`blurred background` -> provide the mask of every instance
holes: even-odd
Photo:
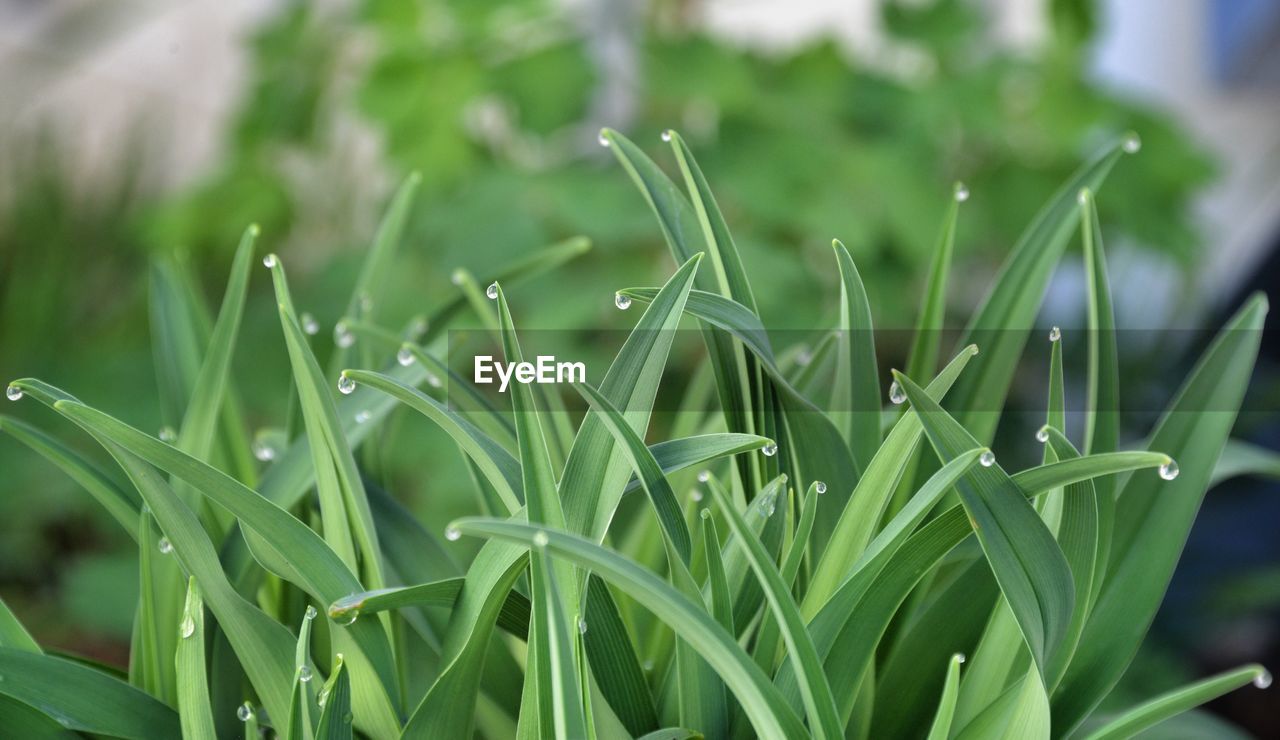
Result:
[[[329,331],[342,313],[357,267],[393,187],[412,170],[423,177],[386,313],[406,318],[453,297],[450,274],[461,266],[481,276],[554,241],[582,233],[596,244],[587,256],[519,288],[514,297],[524,326],[625,328],[610,299],[617,287],[658,284],[671,270],[655,221],[626,175],[595,141],[601,125],[622,130],[658,158],[658,132],[676,126],[693,147],[736,235],[767,327],[802,330],[832,326],[838,289],[827,243],[839,236],[859,261],[878,327],[909,328],[953,181],[964,180],[973,194],[962,211],[947,324],[961,327],[1023,227],[1058,184],[1085,159],[1128,129],[1142,137],[1142,153],[1119,164],[1098,199],[1122,329],[1216,327],[1251,289],[1276,294],[1280,262],[1280,5],[1272,0],[790,0],[467,0],[329,0],[311,3],[252,0],[0,0],[0,378],[40,376],[145,429],[170,423],[156,393],[147,303],[153,268],[190,271],[216,308],[238,235],[251,221],[263,225],[262,251],[277,251],[288,267],[297,299]],[[0,438],[0,593],[44,643],[123,666],[136,597],[136,558],[131,543],[73,483],[11,440]],[[1239,477],[1210,494],[1149,645],[1119,691],[1145,695],[1241,661],[1280,662],[1280,489],[1266,480]],[[474,507],[466,471],[434,431],[416,422],[399,425],[384,477],[421,514],[436,522]],[[235,371],[253,427],[280,426],[287,405],[288,368],[268,282],[255,277]],[[1162,406],[1204,341],[1198,332],[1139,335],[1122,347],[1126,393],[1156,393],[1150,409]],[[1280,448],[1277,335],[1270,331],[1237,434],[1263,447]],[[1041,321],[1064,326],[1071,357],[1071,328],[1084,326],[1084,275],[1073,250],[1055,277]],[[1210,708],[1260,736],[1280,736],[1280,723],[1262,691],[1231,694]],[[13,412],[97,452],[50,416],[26,406]],[[1029,431],[1001,429],[1008,442],[1033,453]],[[1141,438],[1152,416],[1137,414],[1127,434]],[[882,364],[900,363],[904,347],[884,346]]]

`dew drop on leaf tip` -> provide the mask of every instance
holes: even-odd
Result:
[[[902,405],[907,399],[906,393],[898,382],[896,380],[891,383],[889,391],[889,400],[895,405]]]
[[[24,393],[19,387],[13,384],[9,384],[6,389],[6,396],[9,401],[17,401],[23,398]]]
[[[994,453],[990,450],[985,450],[979,457],[979,463],[984,467],[990,467],[995,464],[996,459]]]

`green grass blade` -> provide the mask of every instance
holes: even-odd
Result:
[[[13,613],[3,599],[0,599],[0,648],[5,648],[35,653],[39,654],[43,652],[40,647]]]
[[[879,447],[881,439],[881,398],[870,305],[859,273],[848,251],[840,241],[834,239],[833,247],[841,280],[840,316],[836,374],[832,403],[837,418],[845,417],[841,429],[849,445],[857,470],[865,470]]]
[[[315,733],[316,740],[353,740],[353,729],[351,717],[351,699],[350,676],[346,668],[343,655],[339,654],[335,658],[329,677],[319,693],[317,699],[321,710]]]
[[[1225,480],[1235,477],[1248,475],[1261,476],[1272,479],[1280,479],[1280,454],[1268,449],[1238,440],[1232,439],[1227,442],[1214,469],[1210,484],[1210,488]],[[6,420],[0,416],[0,429]]]
[[[778,443],[786,458],[795,459],[801,481],[824,480],[832,493],[821,501],[814,538],[819,549],[827,542],[838,511],[842,510],[858,477],[845,440],[830,419],[792,386],[776,363],[758,318],[743,306],[725,297],[705,292],[693,292],[685,308],[687,312],[708,323],[725,330],[744,344],[760,362],[778,396],[784,415],[789,444]],[[634,300],[647,301],[653,295],[652,288],[634,289],[620,291]]]
[[[314,607],[308,606],[303,618],[296,645],[294,658],[295,672],[291,695],[290,710],[284,735],[289,740],[308,740],[312,735],[312,714],[310,710],[312,693],[309,689],[314,675],[310,657],[310,637],[312,626],[316,613]]]
[[[1020,471],[1009,477],[1028,496],[1038,496],[1050,490],[1060,488],[1085,480],[1097,480],[1104,476],[1126,473],[1145,468],[1157,468],[1170,462],[1172,458],[1163,452],[1145,451],[1128,451],[1124,452],[1103,453],[1061,460]]]
[[[713,433],[680,438],[656,443],[648,448],[663,474],[668,475],[677,471],[709,462],[722,457],[756,451],[765,446],[770,440],[756,435],[729,433]],[[642,481],[634,476],[623,492],[628,493],[642,488]]]
[[[815,480],[806,492],[801,508],[800,515],[779,569],[782,579],[789,589],[793,587],[808,548],[808,544],[816,514],[819,492],[825,484]],[[757,637],[753,655],[762,668],[769,672],[773,671],[776,660],[781,633],[777,620],[769,614],[765,614]]]
[[[184,569],[200,582],[204,598],[229,640],[247,675],[270,712],[278,716],[286,716],[288,705],[288,687],[292,673],[292,636],[288,630],[241,597],[230,584],[221,568],[217,553],[194,512],[172,492],[165,480],[153,469],[112,441],[89,430],[124,469],[170,541],[174,554]],[[25,392],[44,403],[56,407],[56,403],[77,403],[73,397],[39,380],[18,381]]]
[[[177,700],[180,716],[182,737],[194,740],[212,740],[217,737],[212,714],[207,676],[205,654],[204,604],[197,581],[192,576],[189,580],[183,616],[178,628],[179,640],[175,658],[177,677]]]
[[[454,608],[442,656],[443,669],[404,727],[404,738],[428,740],[455,735],[469,736],[473,727],[477,694],[493,627],[511,589],[527,565],[524,549],[504,543],[492,542],[482,547],[467,573],[467,582]]]
[[[408,607],[423,606],[453,608],[466,581],[465,577],[457,577],[411,586],[389,588],[353,594],[332,603],[328,608],[328,617],[342,623],[354,615],[365,615]],[[521,639],[527,637],[531,606],[529,599],[519,592],[511,591],[507,596],[497,616],[497,625]]]
[[[276,574],[297,584],[321,603],[330,603],[347,594],[364,590],[354,575],[319,536],[285,511],[220,471],[101,412],[74,401],[64,399],[54,404],[55,409],[88,430],[190,484],[237,517],[243,526],[257,536],[258,546],[271,554],[270,563],[288,565],[287,569]],[[392,706],[395,679],[386,634],[376,625],[367,622],[354,624],[337,633],[351,637],[356,654],[348,655],[348,660],[366,658],[379,680],[363,682],[373,696],[363,698],[357,693],[357,713],[365,721],[382,724],[381,734],[392,721],[387,713]],[[162,527],[172,540],[172,535],[162,521]]]
[[[539,674],[538,681],[547,680],[551,688],[554,726],[557,738],[584,738],[588,736],[573,640],[569,631],[570,616],[563,609],[564,601],[559,591],[552,562],[545,552],[530,552],[533,575],[535,608],[541,607],[546,630],[544,643],[549,665],[549,675]]]
[[[945,315],[947,284],[950,271],[960,204],[968,198],[968,190],[963,184],[956,182],[952,198],[945,215],[926,281],[906,369],[908,377],[930,377],[935,373],[937,364]]]
[[[692,540],[685,522],[683,511],[661,468],[635,431],[628,425],[624,416],[596,389],[585,383],[573,385],[613,436],[618,447],[622,449],[651,501],[664,533],[686,566],[690,565],[692,554]]]
[[[500,444],[461,415],[453,411],[446,405],[432,398],[409,383],[382,373],[372,371],[349,369],[343,371],[343,375],[360,386],[367,386],[393,398],[430,419],[451,437],[484,475],[489,484],[495,488],[511,515],[523,506],[524,495],[519,461]]]
[[[588,627],[583,639],[586,655],[601,692],[620,721],[631,734],[638,736],[658,727],[658,719],[654,701],[625,623],[607,584],[597,576],[593,575],[588,578],[585,616]]]
[[[1261,665],[1247,665],[1185,686],[1153,698],[1122,713],[1102,726],[1086,735],[1084,740],[1122,740],[1133,737],[1165,720],[1201,705],[1252,682],[1263,687],[1270,682],[1270,676]]]
[[[707,598],[710,612],[717,622],[730,634],[734,633],[732,597],[721,552],[721,544],[710,509],[703,509],[701,516],[703,541],[708,573],[708,589]]]
[[[137,522],[141,507],[141,501],[136,491],[121,485],[98,466],[50,435],[22,421],[11,417],[0,415],[0,429],[38,453],[54,464],[94,497],[133,539],[137,539]]]
[[[802,605],[802,612],[810,618],[836,589],[850,571],[850,565],[860,557],[873,536],[892,494],[905,472],[913,450],[918,446],[923,430],[918,417],[913,410],[908,410],[896,423],[864,471],[837,522],[830,541],[819,557],[815,571]],[[940,401],[977,351],[976,347],[968,346],[956,356],[927,388],[930,397]]]
[[[199,370],[178,433],[177,447],[200,459],[208,459],[214,443],[221,409],[225,401],[231,362],[243,313],[256,239],[260,231],[256,224],[247,228],[236,251],[222,305]]]
[[[1181,474],[1171,482],[1149,473],[1132,475],[1118,499],[1113,544],[1106,578],[1072,664],[1054,696],[1055,733],[1075,727],[1116,683],[1133,657],[1158,608],[1220,454],[1228,438],[1254,366],[1267,307],[1265,297],[1255,296],[1226,325],[1198,362],[1150,438],[1148,447],[1169,453],[1181,469]]]
[[[639,434],[643,434],[648,425],[651,409],[683,309],[701,259],[693,256],[677,270],[639,320],[599,385],[599,390],[617,408],[624,409],[628,424]],[[600,420],[589,413],[582,423],[569,454],[560,484],[566,520],[571,531],[587,533],[598,541],[602,539],[631,472],[624,456]]]
[[[681,264],[703,249],[718,252],[722,242],[706,245],[703,230],[709,238],[717,238],[708,221],[700,221],[688,199],[657,165],[626,137],[605,128],[601,133],[601,141],[607,143],[644,197],[654,213],[675,261]],[[714,372],[722,409],[729,432],[767,433],[763,414],[769,409],[758,403],[761,389],[749,359],[725,334],[712,327],[703,327],[702,332]],[[730,294],[715,269],[698,276],[697,285],[712,295]],[[761,466],[756,462],[740,461],[743,466],[739,471],[755,486],[761,483]],[[702,201],[704,215],[709,217],[701,190],[693,188],[694,196]],[[725,256],[717,253],[713,261]],[[716,266],[723,269],[725,262]]]
[[[973,369],[948,397],[960,411],[960,420],[975,438],[985,443],[991,441],[1000,413],[992,410],[1002,408],[1015,369],[1053,271],[1065,248],[1075,224],[1078,192],[1084,187],[1096,191],[1122,153],[1122,146],[1117,144],[1077,171],[1050,199],[1023,232],[994,282],[992,290],[971,320],[961,343],[980,342],[983,350]]]
[[[1096,595],[1094,584],[1100,582],[1096,574],[1100,545],[1099,498],[1110,495],[1098,490],[1093,479],[1071,484],[1063,490],[1061,514],[1057,536],[1072,572],[1077,598],[1062,648],[1057,655],[1048,674],[1047,685],[1051,693],[1061,679],[1074,654]],[[1048,435],[1048,444],[1058,459],[1075,459],[1080,457],[1079,452],[1057,428],[1046,428],[1042,433]]]
[[[746,306],[755,314],[757,309],[752,291],[738,251],[716,201],[701,170],[684,140],[677,132],[668,131],[667,138],[674,152],[689,194],[689,200],[697,216],[703,231],[704,240],[721,293]]]
[[[756,536],[752,534],[741,514],[718,487],[710,487],[716,502],[747,557],[748,561],[764,589],[765,597],[778,624],[790,658],[793,662],[798,685],[812,732],[819,738],[837,738],[843,736],[843,723],[838,719],[835,704],[820,660],[795,602],[774,561]]]
[[[972,470],[956,484],[961,500],[974,522],[979,541],[1016,618],[1037,667],[1044,673],[1070,622],[1074,601],[1074,587],[1070,570],[1059,546],[1025,497],[1009,494],[1019,492],[1017,486],[998,466],[991,464]],[[947,460],[978,445],[977,440],[918,386],[899,372],[894,376],[918,413],[926,433],[941,459]]]
[[[70,660],[4,647],[0,653],[0,694],[32,707],[54,718],[66,729],[122,738],[166,740],[181,735],[178,713],[154,698],[115,678]]]
[[[369,251],[366,256],[354,286],[345,315],[349,317],[360,315],[361,304],[368,297],[378,295],[382,290],[393,267],[396,250],[401,242],[417,190],[421,182],[421,174],[413,172],[406,177],[397,190],[380,223]]]
[[[496,282],[510,286],[529,278],[545,273],[589,251],[591,247],[590,240],[580,235],[538,250],[526,257],[512,262],[499,271],[486,276],[487,282]],[[428,328],[423,341],[433,338],[457,315],[470,305],[469,296],[464,293],[452,298],[431,313],[428,319]],[[469,272],[461,270],[455,272],[455,284],[459,284],[463,276],[475,283]]]
[[[962,654],[955,654],[949,662],[943,690],[939,700],[939,705],[926,740],[948,740],[951,731],[952,719],[954,714],[959,685],[960,665],[966,660]]]
[[[326,540],[353,572],[361,573],[369,587],[378,588],[384,585],[381,569],[381,554],[365,489],[349,444],[343,435],[332,393],[294,310],[283,266],[275,255],[269,255],[265,261],[271,271],[281,322],[312,455]],[[353,550],[353,540],[361,555],[358,561]],[[354,688],[358,693],[365,683],[358,680]],[[360,697],[357,692],[355,704],[360,705]]]
[[[153,530],[151,514],[140,513],[137,535],[139,550],[139,602],[130,650],[130,683],[167,703],[172,703],[176,697],[176,678],[173,660],[179,641],[173,626],[179,621],[182,605],[170,598],[182,588],[183,576],[173,558],[167,558],[161,545],[163,541]]]
[[[580,537],[566,533],[550,531],[519,522],[482,519],[461,519],[452,524],[461,532],[498,538],[528,547],[545,538],[548,552],[594,572],[627,593],[669,625],[718,671],[745,709],[757,732],[762,736],[779,737],[801,737],[804,733],[803,726],[762,672],[723,629],[703,609],[656,576],[621,556]]]

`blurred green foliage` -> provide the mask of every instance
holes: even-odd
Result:
[[[819,306],[837,290],[827,245],[836,236],[849,245],[867,286],[878,327],[908,327],[952,183],[963,179],[974,193],[962,215],[950,316],[965,316],[985,291],[994,270],[1034,211],[1081,160],[1124,129],[1138,131],[1148,152],[1116,169],[1099,204],[1110,242],[1158,250],[1189,268],[1201,244],[1186,206],[1212,175],[1211,163],[1165,116],[1100,89],[1086,74],[1088,45],[1097,25],[1087,2],[1053,2],[1054,30],[1041,49],[1014,54],[993,43],[979,2],[884,3],[881,18],[895,65],[871,68],[833,40],[819,39],[782,52],[743,48],[704,32],[698,2],[597,0],[588,3],[364,0],[347,5],[288,4],[248,38],[249,79],[216,165],[191,187],[159,195],[138,184],[148,162],[86,192],[52,145],[31,147],[5,168],[7,196],[0,209],[0,373],[44,377],[104,406],[128,397],[133,424],[160,425],[154,378],[133,371],[147,365],[146,266],[149,255],[186,255],[197,275],[218,286],[244,225],[254,221],[293,271],[298,301],[331,328],[363,248],[391,185],[412,169],[422,172],[421,194],[385,316],[407,318],[437,304],[455,266],[478,273],[570,235],[585,234],[597,244],[593,254],[527,287],[555,298],[525,303],[523,315],[529,327],[609,325],[614,289],[655,283],[670,270],[646,206],[594,139],[599,125],[613,126],[642,142],[677,127],[697,152],[751,273],[773,277],[757,284],[757,301],[771,328],[808,328],[831,323]],[[68,524],[95,515],[92,504],[37,459],[0,445],[6,490],[29,492],[0,500],[0,583],[34,588],[46,559],[82,549],[110,552],[116,546],[80,524],[77,537],[59,537]],[[261,380],[246,387],[257,409],[288,380],[288,369],[278,334],[265,322],[247,321],[239,364]],[[269,315],[271,298],[256,284],[249,315]],[[255,427],[280,423],[287,399],[279,397],[280,418],[249,419]],[[462,469],[432,486],[465,485]],[[378,143],[372,159],[359,155],[366,138]]]

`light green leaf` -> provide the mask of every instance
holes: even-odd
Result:
[[[1201,705],[1251,682],[1259,685],[1270,683],[1270,674],[1260,665],[1249,665],[1225,672],[1163,694],[1125,711],[1099,728],[1086,735],[1084,740],[1122,740],[1133,737],[1156,724]]]
[[[181,729],[177,713],[154,698],[117,679],[74,661],[6,647],[0,647],[0,694],[32,707],[53,718],[63,727],[70,730],[138,740],[168,740],[181,735]]]
[[[207,677],[205,655],[204,605],[196,579],[192,576],[189,580],[183,616],[178,628],[179,640],[175,658],[177,673],[177,701],[180,714],[182,737],[194,740],[211,740],[217,736],[212,715]]]
[[[736,643],[705,611],[662,580],[622,556],[575,535],[547,530],[516,521],[500,521],[488,519],[461,519],[452,524],[464,533],[494,537],[528,547],[545,536],[549,554],[568,559],[581,568],[589,569],[627,593],[671,627],[717,670],[746,711],[758,734],[771,737],[801,737],[804,733],[803,726],[765,676]]]

